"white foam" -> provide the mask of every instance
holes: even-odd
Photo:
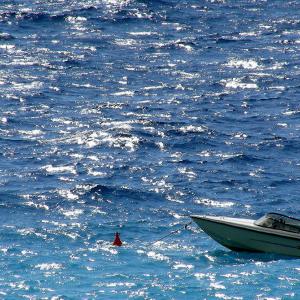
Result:
[[[40,263],[42,264],[38,264],[34,267],[38,269],[39,269],[43,271],[58,270],[62,268],[62,264],[56,263]]]
[[[75,174],[77,173],[75,167],[76,166],[56,166],[56,167],[52,165],[46,165],[40,169],[47,171],[46,172],[50,174],[64,173],[68,173]]]
[[[39,209],[49,210],[49,206],[45,205],[47,204],[35,203],[31,201],[28,202],[25,202],[25,205]]]
[[[189,270],[194,268],[194,266],[190,264],[177,263],[172,267],[175,269],[187,269]]]
[[[156,142],[155,144],[158,146],[161,151],[163,151],[165,148],[164,144],[161,142]]]
[[[71,219],[74,219],[78,218],[79,215],[83,214],[84,211],[81,209],[75,209],[67,210],[61,209],[60,212],[65,216]]]
[[[15,289],[22,290],[26,290],[27,292],[30,288],[30,286],[26,284],[25,285],[25,281],[20,281],[22,282],[11,282],[10,281],[9,286]]]
[[[235,89],[239,88],[244,89],[258,89],[258,85],[255,83],[245,83],[241,82],[241,79],[237,78],[232,78],[234,79],[222,80],[221,79],[221,83],[227,88]]]
[[[191,170],[189,170],[189,169],[185,167],[180,167],[182,168],[178,168],[178,172],[182,174],[184,174],[189,178],[194,178],[198,175],[196,173]]]
[[[2,124],[7,124],[8,122],[8,121],[7,117],[2,117],[0,120]]]
[[[166,85],[162,84],[163,85],[153,86],[147,86],[142,89],[148,91],[150,90],[153,90],[162,89],[166,87]]]
[[[19,132],[21,135],[30,136],[28,137],[33,136],[38,136],[43,134],[43,131],[42,131],[38,129],[33,129],[35,130],[19,130]]]
[[[137,43],[137,41],[133,39],[115,39],[115,44],[117,44],[119,46],[129,46],[136,45]]]
[[[135,283],[127,282],[114,282],[110,283],[106,283],[105,286],[109,287],[113,287],[122,286],[131,287],[135,286]]]
[[[152,32],[148,31],[149,32],[129,32],[129,35],[138,36],[150,36],[157,35],[157,34],[156,32]]]
[[[96,245],[93,247],[89,248],[89,251],[93,252],[97,252],[101,251],[108,252],[110,254],[114,255],[118,254],[118,252],[115,246],[112,245],[112,244],[105,241],[97,241]]]
[[[288,124],[286,123],[277,123],[276,125],[280,127],[287,128],[288,126]]]
[[[226,289],[226,287],[220,283],[216,282],[212,282],[211,284],[210,282],[210,287],[214,289]]]
[[[102,122],[101,125],[102,126],[108,127],[110,130],[113,129],[119,129],[123,131],[128,131],[132,130],[131,121],[112,121],[108,122]]]
[[[294,115],[300,113],[300,110],[291,110],[283,112],[283,115],[285,115],[289,116]]]
[[[249,60],[245,60],[231,59],[226,65],[226,66],[231,67],[237,68],[252,69],[257,69],[259,68],[259,64],[254,60],[250,59]]]
[[[47,239],[47,235],[37,232],[36,232],[34,228],[22,228],[24,229],[19,229],[16,231],[20,234],[25,236],[30,235],[34,235],[41,238],[46,239]]]
[[[74,24],[80,22],[84,22],[88,20],[84,17],[77,16],[77,17],[68,16],[67,18],[66,16],[66,21],[70,22],[68,23],[72,23]]]
[[[179,129],[179,131],[183,132],[184,133],[201,133],[207,131],[207,128],[204,126],[200,126],[186,125],[188,126],[184,126]]]
[[[147,251],[147,255],[150,259],[151,258],[155,260],[162,261],[168,261],[170,260],[168,256],[163,255],[159,253],[157,253],[153,251],[149,251],[148,253]]]
[[[199,156],[204,157],[209,157],[213,155],[213,153],[212,152],[207,150],[204,150],[198,154]]]
[[[44,84],[41,82],[35,81],[33,81],[29,83],[22,83],[12,82],[13,88],[16,90],[22,91],[25,90],[31,90],[40,89],[42,88]],[[30,62],[29,61],[30,65],[35,64],[37,63],[35,62]],[[19,61],[18,65],[22,64],[23,63]],[[28,62],[24,62],[24,63],[26,66]]]
[[[234,206],[234,203],[229,201],[226,201],[222,202],[205,198],[201,198],[194,201],[196,203],[201,205],[217,207],[221,207],[226,208]]]
[[[69,190],[63,189],[59,190],[58,189],[58,194],[63,197],[69,200],[78,200],[79,198],[79,196],[78,195],[74,193]]]
[[[189,52],[192,52],[194,50],[192,46],[185,43],[185,42],[178,40],[174,42],[176,43],[175,44],[180,48],[184,48],[183,49]],[[176,30],[180,30],[182,29],[181,25],[180,27],[177,27]]]
[[[34,256],[39,254],[38,253],[28,250],[22,250],[21,253],[23,256],[28,256],[26,257],[30,256]]]
[[[119,92],[113,93],[114,96],[122,96],[133,97],[134,95],[134,91],[121,91]]]
[[[9,44],[2,44],[1,46],[0,44],[0,49],[9,50],[15,49],[17,47],[15,45]]]

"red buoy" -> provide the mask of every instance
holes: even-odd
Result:
[[[122,244],[122,242],[120,238],[120,235],[117,231],[115,234],[115,238],[113,244],[115,246],[121,246]]]

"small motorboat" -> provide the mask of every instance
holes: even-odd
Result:
[[[220,244],[232,250],[237,251],[262,252],[276,253],[283,255],[296,256],[300,257],[300,220],[276,213],[269,213],[257,220],[238,218],[215,216],[191,215],[191,217],[196,224],[205,232]]]

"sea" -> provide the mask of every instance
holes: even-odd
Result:
[[[257,219],[269,211],[300,218],[300,0],[12,0],[0,0],[0,299],[159,299],[255,299],[259,300],[300,299],[300,264],[298,259],[272,254],[234,252],[226,249],[213,240],[191,221],[190,214],[200,214]],[[122,247],[112,245],[116,232],[120,233]]]

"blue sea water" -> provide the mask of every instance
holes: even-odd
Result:
[[[300,299],[300,260],[268,254],[236,253],[223,248],[194,225],[154,244],[150,244],[189,222],[189,214],[206,214],[256,218],[269,211],[279,212],[296,217],[300,215],[299,193],[300,163],[300,1],[277,0],[209,0],[156,0],[152,1],[126,0],[2,0],[0,4],[0,146],[0,299]],[[119,248],[112,246],[115,231],[120,231],[124,245]]]

